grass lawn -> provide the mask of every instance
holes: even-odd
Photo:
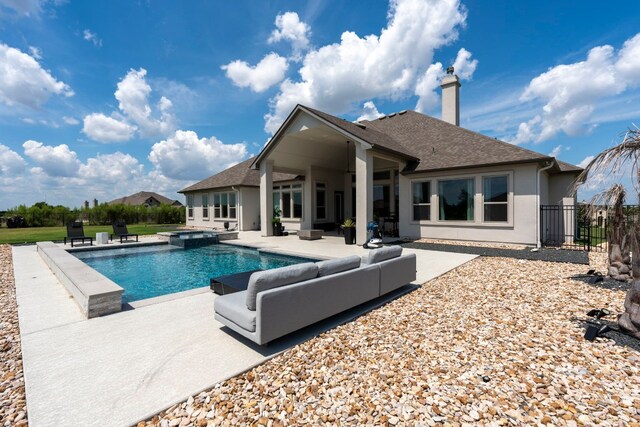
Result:
[[[66,234],[66,227],[48,227],[16,228],[12,229],[4,228],[0,228],[0,244],[9,243],[9,244],[22,243],[32,243],[40,241],[62,241]],[[132,224],[127,226],[129,233],[144,235],[154,234],[161,231],[173,231],[184,224]],[[113,231],[111,225],[97,226],[90,226],[84,225],[85,235],[94,237],[97,232],[107,232],[111,234]]]

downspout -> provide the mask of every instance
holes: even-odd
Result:
[[[536,189],[536,226],[537,244],[537,248],[540,249],[542,245],[541,244],[541,240],[540,233],[541,235],[540,224],[540,207],[541,209],[540,199],[541,181],[540,183],[541,172],[545,171],[551,168],[554,164],[553,162],[549,162],[549,164],[537,170]]]

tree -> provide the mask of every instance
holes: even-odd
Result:
[[[618,323],[621,329],[640,340],[640,223],[636,221],[629,230],[624,224],[623,206],[624,200],[624,189],[621,184],[617,184],[605,192],[595,196],[589,205],[594,206],[599,202],[613,202],[614,208],[613,226],[610,235],[610,246],[616,245],[621,250],[630,241],[632,250],[631,281],[631,286],[627,293],[624,304],[625,312],[619,316]],[[602,175],[618,175],[626,166],[631,165],[631,178],[635,188],[640,192],[640,128],[628,129],[620,144],[604,151],[595,157],[585,168],[576,180],[576,189],[591,176]],[[613,256],[619,258],[610,247],[610,267],[612,266],[611,260]],[[624,254],[620,251],[620,255],[624,259]]]

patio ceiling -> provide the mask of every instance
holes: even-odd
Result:
[[[339,132],[332,129],[314,118],[302,116],[297,118],[280,140],[277,145],[269,154],[268,158],[273,161],[274,171],[296,172],[303,175],[309,165],[330,169],[346,170],[347,164],[347,137]],[[352,171],[354,167],[355,147],[351,142],[349,149],[349,156]]]
[[[280,136],[279,142],[268,155],[269,160],[273,161],[273,170],[283,172],[304,175],[309,165],[322,168],[346,171],[347,167],[347,149],[349,160],[349,168],[353,173],[355,169],[355,142],[347,136],[316,119],[307,115],[300,115],[293,121],[284,134]],[[374,169],[381,169],[397,167],[398,163],[388,159],[376,157],[374,161]],[[347,148],[347,141],[350,141]]]

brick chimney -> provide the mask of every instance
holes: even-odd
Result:
[[[454,74],[454,67],[447,67],[447,75],[442,80],[441,86],[442,90],[442,112],[441,119],[449,123],[459,126],[459,89],[461,85],[458,76]]]

